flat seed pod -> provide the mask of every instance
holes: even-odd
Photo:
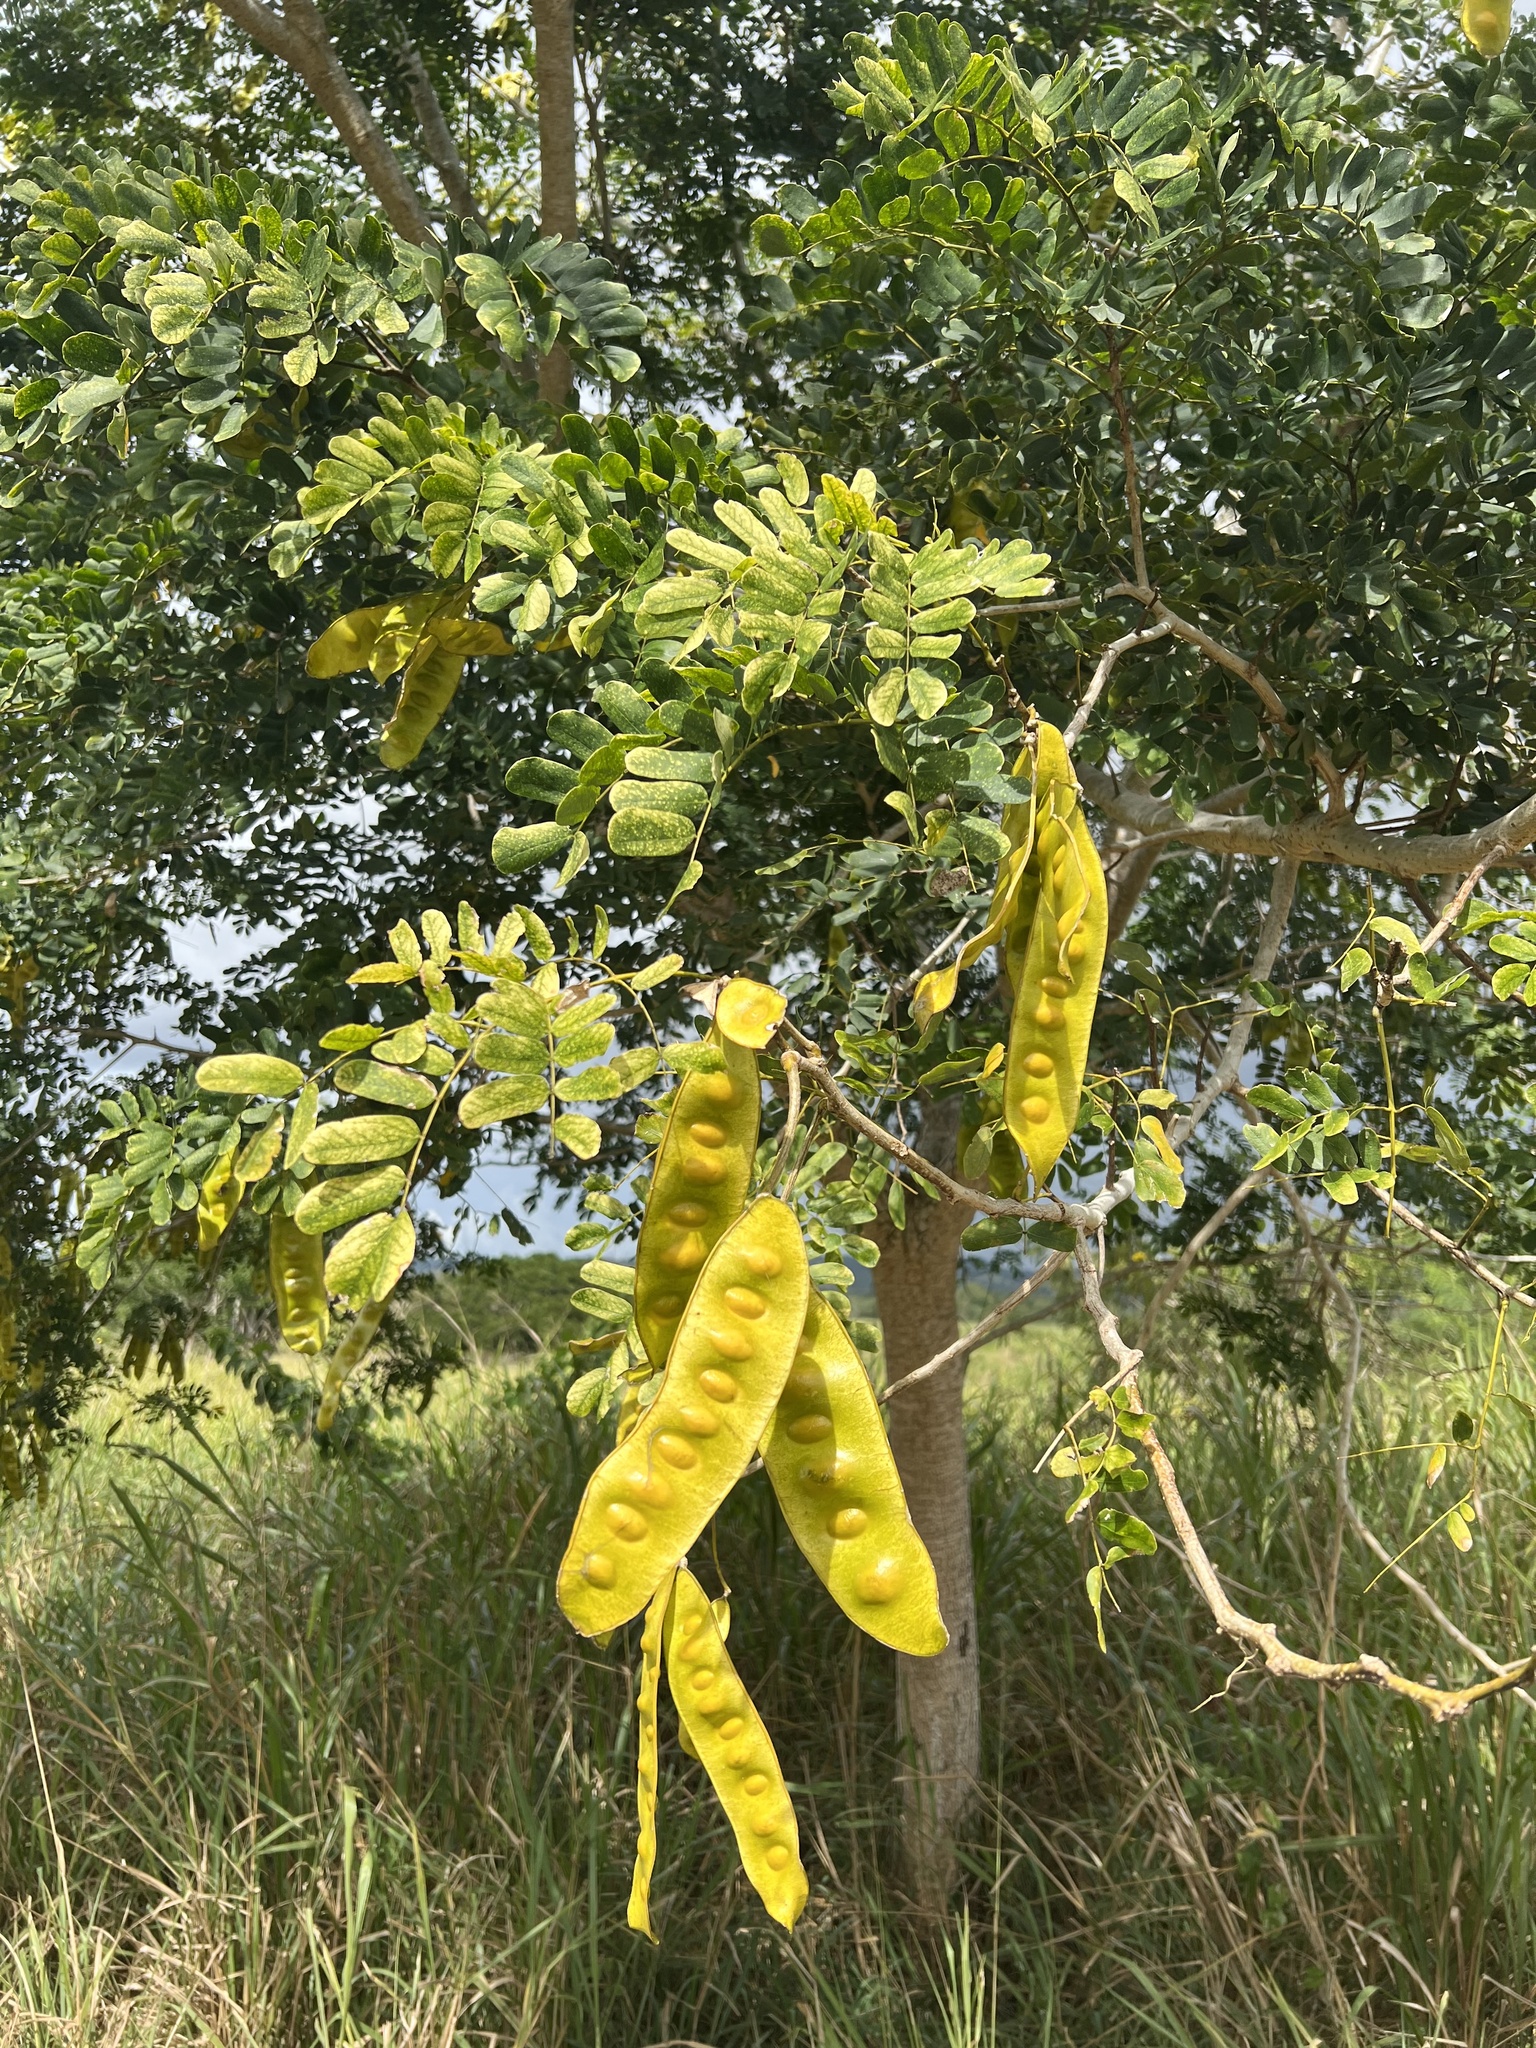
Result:
[[[1021,921],[1026,937],[1033,912],[1033,890],[1026,885],[1033,846],[1034,802],[1004,806],[1002,824],[1009,847],[1000,860],[987,920],[982,930],[969,941],[953,964],[927,973],[918,982],[912,998],[913,1019],[920,1029],[951,1006],[957,991],[959,974],[974,964],[989,947],[1018,930]]]
[[[365,1115],[317,1126],[304,1145],[304,1157],[315,1164],[357,1164],[396,1157],[414,1147],[420,1135],[418,1126],[406,1117],[382,1115]]]
[[[293,1062],[266,1054],[239,1054],[213,1057],[201,1063],[196,1072],[197,1086],[211,1093],[288,1096],[298,1090],[304,1083],[304,1071]]]
[[[876,1398],[856,1348],[836,1313],[812,1290],[801,1342],[762,1447],[764,1462],[790,1532],[822,1582],[849,1618],[875,1639],[910,1656],[933,1656],[946,1647],[949,1636],[939,1611],[934,1567],[911,1518]]]
[[[384,604],[354,611],[335,620],[309,648],[306,663],[307,672],[315,678],[331,678],[367,667],[381,626],[392,605]]]
[[[635,1312],[641,1338],[653,1366],[663,1366],[696,1276],[716,1243],[743,1208],[758,1140],[760,1113],[760,1087],[754,1055],[713,1032],[710,1038],[725,1058],[723,1071],[683,1076],[653,1165],[652,1182],[636,1253]]]
[[[636,1707],[638,1737],[637,1760],[637,1808],[639,1831],[627,1918],[630,1927],[656,1942],[649,1915],[649,1896],[657,1849],[656,1821],[659,1773],[657,1710],[665,1622],[673,1591],[673,1575],[669,1575],[658,1589],[647,1610],[641,1641],[641,1674]]]
[[[722,1237],[704,1265],[675,1338],[662,1384],[631,1435],[602,1461],[586,1489],[557,1579],[558,1602],[579,1633],[595,1635],[623,1624],[641,1610],[672,1567],[677,1564],[750,1462],[783,1387],[804,1322],[809,1280],[804,1244],[794,1212],[773,1197],[757,1200]]]
[[[233,1173],[230,1154],[220,1156],[201,1185],[197,1214],[200,1252],[207,1253],[216,1246],[232,1219],[244,1194],[244,1183]]]
[[[317,1432],[327,1431],[334,1421],[341,1392],[349,1375],[365,1358],[386,1312],[387,1303],[375,1301],[363,1306],[329,1362],[315,1425]]]
[[[323,1270],[322,1240],[301,1230],[279,1205],[271,1213],[269,1227],[269,1275],[283,1340],[293,1351],[310,1356],[323,1351],[329,1335],[329,1308]]]
[[[678,1570],[665,1635],[668,1682],[682,1723],[732,1825],[744,1870],[773,1920],[792,1930],[807,1900],[809,1883],[800,1860],[796,1817],[773,1744],[729,1657],[713,1607],[695,1578],[685,1568]]]
[[[465,658],[430,635],[425,635],[404,672],[396,706],[380,737],[378,755],[384,766],[397,770],[413,761],[452,700],[464,672]]]
[[[405,1174],[399,1167],[389,1166],[367,1174],[332,1177],[309,1189],[296,1206],[293,1220],[306,1234],[317,1235],[339,1228],[393,1205],[405,1188]]]
[[[685,850],[692,844],[696,828],[690,819],[675,812],[643,807],[630,807],[615,811],[610,819],[607,836],[610,851],[621,858],[660,858],[672,856]]]
[[[1060,732],[1042,723],[1038,730],[1036,766],[1036,827],[1033,866],[1038,877],[1039,894],[1027,947],[1017,975],[1004,1085],[1006,1123],[1024,1154],[1037,1187],[1043,1187],[1075,1127],[1107,938],[1107,897],[1102,867],[1078,799],[1077,786]]]
[[[1461,15],[1461,28],[1481,56],[1490,57],[1500,54],[1507,44],[1511,30],[1511,0],[1464,0]]]

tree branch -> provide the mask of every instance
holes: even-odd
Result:
[[[1349,1324],[1349,1360],[1340,1396],[1335,1472],[1338,1511],[1330,1557],[1327,1603],[1328,1628],[1331,1634],[1343,1528],[1346,1523],[1387,1572],[1404,1586],[1447,1637],[1489,1672],[1502,1677],[1509,1670],[1469,1636],[1443,1611],[1426,1586],[1391,1553],[1364,1521],[1353,1498],[1349,1474],[1354,1413],[1363,1338],[1361,1318],[1351,1290],[1322,1253],[1301,1198],[1289,1179],[1282,1179],[1282,1186],[1309,1255]],[[1518,1684],[1514,1689],[1525,1704],[1536,1708],[1536,1697]]]
[[[449,204],[460,217],[483,222],[465,166],[420,51],[414,41],[402,30],[398,47],[400,66],[418,122],[423,150],[440,177]]]
[[[543,236],[575,241],[578,234],[573,0],[533,0],[532,9],[535,43],[535,80],[539,126],[541,230]],[[539,396],[558,409],[568,401],[572,382],[572,367],[568,352],[558,344],[539,362]]]
[[[1426,834],[1407,839],[1369,830],[1345,818],[1318,813],[1275,824],[1247,815],[1227,817],[1205,808],[1186,820],[1165,800],[1121,788],[1104,771],[1082,763],[1076,771],[1087,795],[1110,819],[1149,838],[1180,841],[1214,851],[1321,864],[1348,865],[1406,880],[1437,873],[1464,873],[1520,861],[1536,841],[1536,795],[1478,830],[1458,835]]]
[[[1350,1683],[1368,1683],[1416,1702],[1437,1722],[1460,1718],[1479,1701],[1516,1688],[1536,1671],[1536,1652],[1476,1685],[1450,1691],[1403,1677],[1383,1660],[1367,1653],[1343,1662],[1318,1660],[1292,1650],[1281,1641],[1275,1624],[1258,1622],[1237,1608],[1227,1594],[1184,1501],[1172,1465],[1154,1427],[1149,1424],[1142,1439],[1161,1496],[1190,1573],[1220,1630],[1260,1657],[1271,1673],[1337,1688]],[[1101,1344],[1138,1406],[1142,1407],[1137,1379],[1140,1357],[1121,1337],[1116,1319],[1104,1302],[1087,1236],[1079,1235],[1076,1260],[1085,1306],[1098,1331]]]
[[[1248,992],[1239,1001],[1223,1051],[1216,1068],[1196,1095],[1187,1116],[1174,1120],[1169,1131],[1170,1143],[1181,1149],[1213,1105],[1237,1083],[1254,1022],[1263,1009]],[[1273,970],[1293,903],[1298,871],[1296,862],[1282,859],[1275,864],[1271,887],[1271,897],[1248,979],[1262,983]]]
[[[894,1394],[932,1376],[950,1364],[963,1360],[976,1348],[993,1337],[1012,1312],[1059,1270],[1069,1255],[1058,1250],[1052,1253],[1036,1271],[965,1335],[924,1363],[887,1386],[878,1398],[881,1405],[889,1401]]]
[[[430,221],[418,192],[340,60],[314,0],[286,0],[281,14],[262,0],[221,0],[222,11],[257,44],[295,71],[333,124],[347,151],[364,174],[395,230],[418,245],[433,240]]]

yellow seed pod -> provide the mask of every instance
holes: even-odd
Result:
[[[724,1070],[683,1076],[653,1166],[651,1187],[636,1251],[635,1320],[653,1367],[662,1368],[695,1281],[711,1250],[743,1209],[758,1139],[760,1111],[760,1089],[755,1054],[712,1031],[710,1040],[724,1056]]]
[[[677,1574],[665,1635],[668,1682],[679,1714],[735,1833],[743,1868],[772,1918],[791,1930],[806,1902],[809,1884],[800,1861],[796,1816],[772,1742],[730,1659],[711,1604],[695,1578],[684,1567]]]
[[[388,1303],[370,1301],[360,1310],[329,1362],[315,1423],[316,1432],[324,1433],[332,1426],[337,1412],[341,1392],[349,1375],[364,1359],[384,1318]]]
[[[1060,732],[1042,723],[1038,729],[1036,764],[1036,825],[1033,861],[1040,891],[1027,947],[1017,975],[1004,1085],[1004,1113],[1009,1128],[1024,1154],[1037,1187],[1044,1186],[1075,1126],[1107,937],[1107,897],[1102,867],[1078,799],[1077,786]]]
[[[395,708],[381,735],[378,749],[380,761],[387,767],[398,769],[413,761],[452,700],[464,671],[465,659],[428,634],[422,638],[403,675]]]
[[[680,1561],[751,1460],[785,1383],[804,1321],[810,1283],[804,1245],[794,1212],[774,1197],[758,1199],[722,1237],[704,1266],[677,1332],[662,1383],[633,1432],[602,1461],[587,1486],[557,1580],[558,1603],[580,1634],[596,1635],[628,1621],[643,1608],[668,1571]]]
[[[224,1153],[216,1161],[201,1185],[197,1214],[200,1252],[206,1254],[215,1247],[232,1220],[245,1191],[245,1184],[232,1171],[232,1153]]]
[[[306,663],[307,672],[315,678],[330,678],[364,668],[368,665],[382,624],[392,606],[383,604],[354,611],[335,620],[309,648]]]
[[[311,1356],[323,1351],[329,1335],[329,1306],[324,1277],[324,1240],[301,1231],[279,1204],[271,1211],[269,1233],[269,1276],[283,1339],[293,1351]]]
[[[1501,54],[1508,42],[1511,30],[1511,0],[1463,0],[1461,26],[1468,39],[1483,57],[1492,57]]]
[[[787,1000],[778,990],[746,977],[733,977],[720,992],[716,1001],[715,1024],[726,1039],[741,1047],[759,1049],[764,1048],[786,1013]]]
[[[959,974],[978,960],[987,949],[1007,934],[1010,944],[1021,923],[1026,936],[1033,913],[1035,892],[1030,862],[1033,844],[1034,800],[1004,807],[1001,826],[1011,846],[1000,862],[985,927],[969,941],[953,964],[921,976],[912,996],[912,1015],[919,1029],[924,1029],[933,1017],[950,1008],[957,991]],[[1027,764],[1027,753],[1020,758]]]
[[[615,1430],[615,1446],[621,1445],[632,1432],[640,1417],[640,1408],[638,1390],[634,1384],[626,1384],[620,1401]]]
[[[653,1597],[648,1608],[641,1640],[641,1673],[636,1712],[638,1736],[637,1763],[637,1808],[639,1831],[628,1911],[628,1925],[656,1942],[649,1915],[649,1896],[657,1849],[656,1821],[659,1773],[657,1712],[664,1626],[673,1590],[673,1575],[669,1574]]]
[[[876,1398],[856,1348],[835,1311],[812,1291],[800,1345],[762,1446],[764,1463],[790,1532],[820,1579],[849,1618],[876,1640],[910,1656],[930,1656],[944,1650],[949,1637],[938,1607],[936,1579],[931,1559],[911,1520]]]

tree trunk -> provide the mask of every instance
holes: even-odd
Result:
[[[543,236],[577,239],[577,193],[575,75],[573,0],[532,0],[535,37],[535,81],[539,127],[541,224]],[[540,397],[557,408],[564,406],[570,395],[572,372],[568,351],[557,345],[539,366]]]
[[[365,175],[396,231],[418,244],[433,240],[430,222],[420,196],[340,60],[314,0],[288,0],[280,14],[262,0],[221,0],[223,11],[257,43],[298,73]]]
[[[964,1361],[894,1396],[889,1406],[891,1444],[915,1524],[933,1559],[949,1645],[937,1658],[898,1657],[898,1727],[906,1753],[902,1779],[905,1862],[914,1898],[927,1913],[943,1912],[956,1875],[956,1834],[974,1790],[980,1757],[980,1702],[963,1395]],[[887,1380],[894,1383],[958,1338],[956,1279],[960,1237],[971,1212],[955,1205],[914,1196],[907,1203],[905,1231],[897,1232],[882,1219],[874,1286],[884,1332]],[[947,1105],[927,1111],[921,1149],[938,1164],[953,1166],[956,1113]]]

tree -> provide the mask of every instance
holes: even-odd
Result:
[[[1162,1236],[1191,1219],[1172,1281],[1244,1202],[1275,1189],[1347,1316],[1347,1288],[1316,1247],[1316,1201],[1355,1226],[1420,1230],[1514,1301],[1473,1247],[1523,1243],[1526,1032],[1502,1005],[1533,984],[1523,864],[1536,835],[1526,711],[1527,582],[1518,564],[1529,515],[1528,56],[1446,61],[1427,92],[1302,66],[1074,62],[1031,76],[1005,43],[978,53],[957,27],[902,16],[888,50],[855,37],[838,103],[864,140],[755,227],[762,325],[799,395],[742,436],[670,416],[566,415],[556,456],[490,348],[549,343],[548,305],[611,375],[630,319],[610,280],[514,235],[450,248],[462,301],[406,245],[285,196],[115,167],[27,196],[39,212],[28,338],[56,364],[13,403],[18,449],[55,521],[70,502],[59,451],[93,465],[81,504],[102,496],[119,375],[81,337],[117,336],[143,415],[122,410],[131,458],[192,398],[227,443],[278,588],[343,597],[311,676],[408,667],[385,759],[482,712],[478,675],[446,706],[466,660],[493,660],[500,636],[548,661],[549,746],[508,771],[526,821],[497,835],[498,864],[576,915],[564,1009],[547,921],[531,901],[495,946],[471,918],[404,929],[362,987],[420,989],[421,1016],[385,1009],[330,1048],[349,1057],[407,1031],[388,1066],[444,1102],[439,992],[462,971],[537,993],[548,1052],[596,979],[639,994],[640,960],[660,942],[698,969],[771,972],[786,999],[777,1134],[828,1289],[877,1254],[897,1465],[936,1568],[952,1648],[905,1670],[914,1870],[929,1903],[942,1896],[976,1750],[961,1389],[964,1357],[1048,1272],[1073,1271],[1109,1368],[1055,1453],[1094,1550],[1086,1590],[1097,1608],[1154,1534],[1128,1502],[1151,1481],[1218,1626],[1282,1676],[1386,1685],[1447,1716],[1529,1673],[1470,1645],[1493,1674],[1482,1686],[1438,1690],[1360,1658],[1303,1655],[1234,1605],[1207,1560],[1102,1286],[1094,1241],[1111,1225]],[[1031,818],[1074,818],[1073,771],[1040,769],[1059,732],[1100,823],[1105,931],[1120,942],[1067,1160],[1033,1174],[1017,1062],[1038,1051],[1011,1000],[1029,973],[1017,856],[1050,889]],[[104,1271],[122,1242],[152,1242],[212,1168],[277,1200],[276,1161],[232,1149],[278,1128],[266,1105],[225,1113],[191,1099],[131,1114],[155,1170],[100,1181],[81,1262]],[[958,1250],[1028,1236],[1044,1256],[1002,1310],[962,1341],[952,1310]],[[331,1291],[369,1311],[410,1248],[403,1208],[368,1214]],[[300,447],[332,444],[304,484],[239,439],[287,389],[313,391]],[[605,1164],[582,1241],[626,1316],[609,1251],[636,1219]],[[550,1138],[578,1159],[603,1141],[601,1121],[558,1106],[587,1084],[557,1058]],[[237,317],[255,330],[216,398],[196,333]],[[1372,1545],[1347,1490],[1354,1367],[1346,1367],[1335,1428],[1340,1526]],[[1475,1541],[1476,1441],[1466,1444],[1442,1525],[1453,1542]],[[490,1080],[458,1112],[529,1115],[531,1090]],[[211,290],[203,250],[245,245],[248,218],[261,254]],[[609,1130],[615,1170],[655,1125]],[[1197,936],[1186,905],[1204,887],[1215,907]],[[991,942],[949,980],[964,938]]]

